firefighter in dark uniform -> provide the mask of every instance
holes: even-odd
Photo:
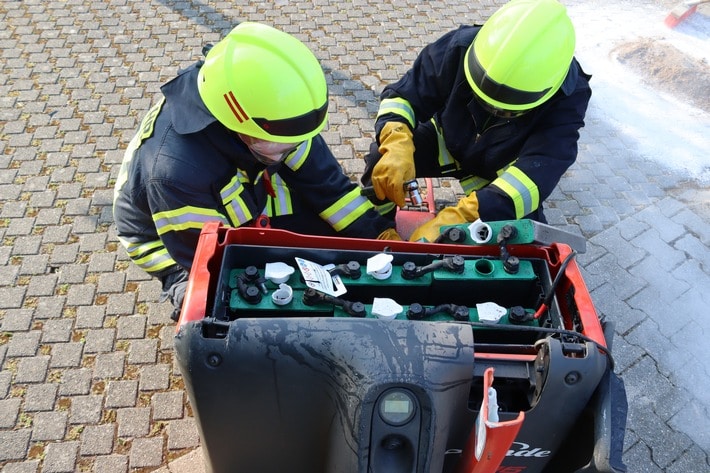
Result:
[[[442,209],[433,220],[416,229],[410,241],[436,241],[441,226],[472,222],[479,218],[484,221],[528,218],[545,222],[542,205],[578,154],[577,143],[591,93],[589,79],[574,58],[575,32],[564,6],[555,0],[512,0],[493,14],[482,26],[463,26],[448,33],[423,49],[408,72],[399,81],[383,89],[375,127],[377,139],[366,158],[366,170],[361,180],[365,186],[372,185],[378,199],[386,202],[377,207],[382,214],[392,216],[396,205],[402,207],[405,203],[403,184],[417,177],[453,177],[458,179],[466,195],[454,206]]]
[[[380,215],[343,172],[339,164],[319,134],[326,124],[328,103],[326,80],[318,61],[308,48],[296,38],[263,24],[246,22],[239,25],[207,52],[205,59],[189,67],[161,88],[163,98],[148,113],[127,149],[115,187],[114,214],[119,239],[134,263],[163,282],[163,298],[169,298],[175,307],[174,318],[178,316],[201,229],[206,221],[219,221],[230,227],[259,224],[309,234],[366,238],[399,239],[392,222]]]

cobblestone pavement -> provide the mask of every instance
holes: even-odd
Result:
[[[348,173],[357,177],[363,168],[360,158],[370,142],[378,92],[384,84],[401,76],[424,44],[462,23],[480,22],[504,2],[500,0],[429,2],[409,0],[395,2],[317,0],[313,2],[70,0],[1,0],[0,5],[0,289],[0,463],[1,473],[94,471],[104,473],[200,470],[198,433],[172,351],[173,324],[169,320],[170,307],[157,302],[160,286],[131,264],[116,239],[111,217],[112,188],[124,150],[144,112],[154,103],[159,86],[199,56],[203,43],[216,41],[240,20],[262,21],[299,36],[318,55],[326,71],[331,91],[330,124],[324,135]],[[629,394],[630,410],[624,457],[630,472],[708,472],[710,447],[710,319],[708,315],[710,276],[710,194],[708,187],[645,159],[626,135],[606,121],[603,104],[592,102],[580,145],[580,157],[548,202],[550,223],[587,236],[589,249],[579,260],[598,309],[616,322],[615,357]],[[661,21],[672,2],[647,0],[586,2],[566,1],[580,18],[613,19],[615,8],[656,14]],[[437,198],[452,201],[458,188],[440,181]],[[197,464],[184,466],[194,456]]]

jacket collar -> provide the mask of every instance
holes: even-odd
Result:
[[[570,66],[567,74],[560,88],[564,94],[568,96],[572,94],[576,90],[577,81],[579,77],[579,67],[577,62],[574,57]]]
[[[180,134],[188,134],[197,132],[202,130],[217,120],[207,109],[199,95],[197,87],[197,77],[202,60],[177,73],[179,75],[161,87],[161,91],[170,105],[170,118],[176,132]]]

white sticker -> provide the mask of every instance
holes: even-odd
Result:
[[[346,293],[347,290],[339,275],[332,276],[327,270],[328,267],[297,257],[295,259],[304,281],[307,286],[322,293],[335,297]],[[334,267],[334,265],[329,266]]]

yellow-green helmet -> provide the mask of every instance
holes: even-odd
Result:
[[[564,6],[555,0],[511,0],[492,15],[483,25],[466,53],[465,62],[465,74],[474,92],[483,103],[498,110],[525,111],[540,105],[555,94],[566,77],[574,54],[575,42],[574,28]]]
[[[295,37],[266,25],[252,22],[243,22],[237,26],[223,39],[210,49],[198,74],[198,88],[200,96],[207,108],[218,121],[231,130],[253,137],[274,142],[292,143],[306,140],[318,134],[325,126],[327,119],[328,95],[325,77],[318,60],[308,48]]]

